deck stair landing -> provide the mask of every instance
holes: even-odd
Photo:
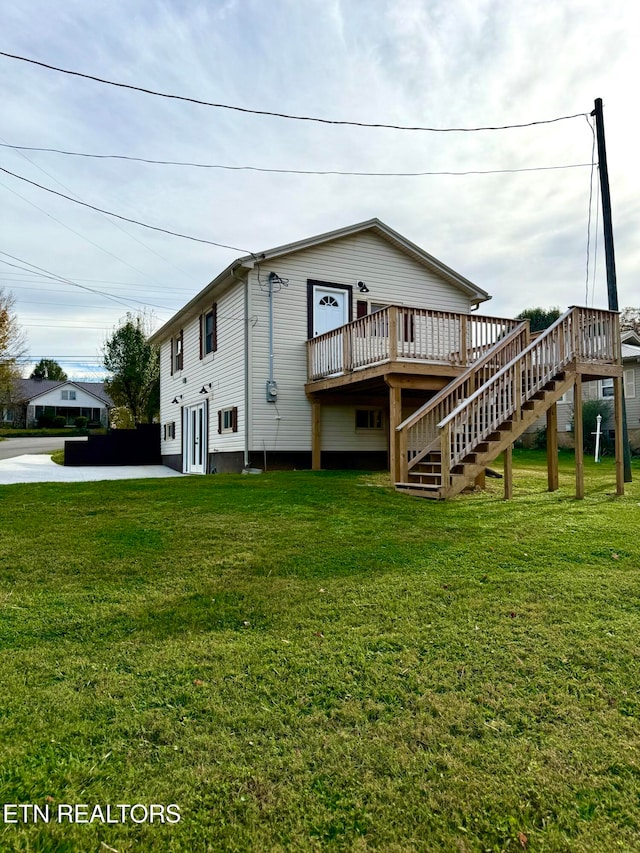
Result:
[[[617,316],[611,312],[574,307],[570,309],[548,329],[533,341],[529,343],[528,322],[517,326],[475,363],[401,424],[397,429],[401,475],[395,487],[404,493],[440,500],[452,497],[473,484],[489,463],[508,447],[574,384],[576,374],[585,364],[596,371],[599,365],[617,364]]]

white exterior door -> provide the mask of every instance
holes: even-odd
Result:
[[[183,439],[183,473],[202,474],[206,473],[207,450],[206,443],[207,432],[206,413],[206,402],[184,408]]]
[[[313,291],[313,337],[317,336],[332,330],[349,322],[348,311],[348,296],[347,291],[334,288],[326,288],[319,286],[314,286]]]

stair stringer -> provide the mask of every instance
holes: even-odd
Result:
[[[475,454],[476,460],[462,463],[463,472],[451,472],[450,484],[441,488],[441,499],[451,498],[474,484],[476,477],[501,453],[506,449],[557,402],[575,382],[575,370],[568,367],[560,375],[547,384],[555,387],[546,388],[539,392],[542,396],[537,399],[533,398],[529,402],[533,404],[529,409],[522,409],[517,420],[509,419],[497,429],[503,435],[492,441],[480,441],[479,446],[489,443],[489,449]]]

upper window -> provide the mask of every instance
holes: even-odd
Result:
[[[179,334],[171,339],[171,373],[177,372],[183,370],[183,330],[180,330]]]
[[[217,305],[215,302],[211,309],[203,314],[200,319],[200,356],[201,358],[210,353],[217,351]]]
[[[601,385],[601,396],[604,398],[612,398],[614,395],[614,382],[613,378],[607,378],[602,380]]]
[[[76,391],[74,390],[63,390],[61,393],[61,398],[64,400],[76,400]]]

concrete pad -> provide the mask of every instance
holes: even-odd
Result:
[[[26,455],[0,460],[0,485],[41,482],[75,482],[153,478],[180,477],[187,476],[161,465],[119,466],[62,466],[54,463],[48,454],[40,455]]]

